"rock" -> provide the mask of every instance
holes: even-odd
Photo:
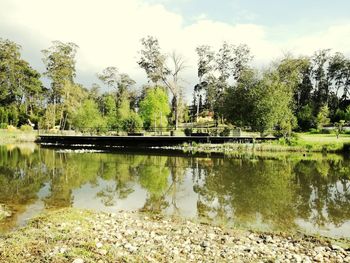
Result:
[[[345,250],[343,248],[337,245],[332,245],[331,248],[333,250],[335,250],[343,252]]]
[[[203,241],[201,244],[202,249],[203,248],[205,248],[209,247],[209,242],[207,241]]]
[[[67,249],[63,247],[59,249],[59,253],[64,254],[67,250]]]
[[[84,263],[84,260],[81,258],[78,258],[74,259],[75,260],[71,263]]]
[[[99,242],[97,244],[96,242],[96,246],[98,249],[103,247],[103,244]]]
[[[108,251],[103,249],[98,251],[99,254],[105,256],[103,255],[107,255],[108,252],[106,252]]]
[[[294,258],[296,262],[302,262],[302,257],[300,255],[296,254],[294,254],[293,257]]]
[[[273,243],[274,242],[272,237],[268,235],[268,236],[265,237],[265,241],[268,243]]]
[[[124,244],[124,248],[125,248],[131,253],[133,253],[137,251],[137,247],[134,246],[128,243],[125,245]]]
[[[317,254],[314,258],[313,257],[314,261],[319,262],[323,262],[323,254],[319,253],[321,254]]]
[[[312,262],[310,258],[307,256],[305,256],[302,261],[302,263],[311,263]]]

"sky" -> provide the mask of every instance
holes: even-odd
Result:
[[[0,37],[12,40],[21,45],[23,58],[30,62],[32,66],[40,72],[44,72],[41,50],[49,47],[54,40],[76,43],[79,47],[77,55],[77,82],[89,87],[94,83],[100,83],[95,74],[110,66],[116,66],[120,72],[127,73],[141,86],[146,83],[146,75],[137,63],[141,47],[140,39],[148,35],[156,36],[164,53],[170,53],[175,50],[185,58],[187,67],[183,75],[185,92],[189,98],[196,80],[196,66],[197,60],[195,48],[201,44],[211,45],[216,50],[225,41],[234,44],[247,44],[251,49],[254,59],[253,64],[258,67],[266,67],[272,61],[282,57],[286,52],[296,55],[312,55],[316,50],[327,48],[338,51],[350,56],[350,1],[345,0],[187,0],[0,0]]]

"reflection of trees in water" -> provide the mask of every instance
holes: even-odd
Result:
[[[298,212],[300,217],[306,219],[310,218],[315,225],[324,226],[329,223],[339,226],[345,221],[350,219],[350,164],[348,160],[337,159],[337,160],[299,161],[294,168],[296,179],[298,183],[298,198],[297,202],[298,206]]]
[[[254,225],[258,214],[261,218],[262,222],[280,228],[288,228],[295,225],[295,219],[299,217],[311,222],[316,225],[323,226],[328,223],[332,223],[338,226],[350,218],[349,210],[350,204],[350,186],[348,169],[350,163],[341,159],[336,160],[306,161],[297,161],[289,160],[277,161],[257,159],[253,161],[244,159],[232,159],[226,160],[212,158],[211,162],[198,160],[197,164],[193,166],[193,173],[195,177],[194,191],[198,193],[197,207],[199,215],[214,218],[218,220],[228,220],[232,217],[236,223],[241,224],[249,223]]]
[[[0,203],[4,203],[11,209],[12,217],[5,222],[7,227],[12,227],[15,223],[19,214],[23,213],[25,210],[27,205],[34,203],[37,199],[37,193],[43,186],[46,180],[46,176],[41,170],[42,164],[39,157],[38,150],[34,150],[33,154],[28,154],[28,151],[25,151],[16,147],[9,149],[5,146],[0,146]]]
[[[61,153],[39,148],[29,153],[16,148],[9,150],[5,147],[0,147],[0,203],[5,203],[20,213],[24,211],[26,206],[38,200],[38,192],[45,184],[49,184],[49,192],[43,200],[46,207],[58,207],[71,206],[73,201],[73,191],[87,184],[98,189],[97,196],[105,206],[114,205],[118,200],[128,198],[134,191],[137,184],[148,192],[143,210],[158,212],[170,209],[177,215],[182,209],[177,205],[185,183],[186,170],[192,171],[193,190],[197,193],[197,215],[224,221],[233,219],[236,224],[254,224],[258,217],[263,223],[280,228],[288,228],[294,225],[296,218],[301,218],[321,227],[331,223],[338,226],[350,219],[350,161],[342,158],[299,160],[285,158],[281,160],[271,160],[260,158],[191,158],[159,156],[133,155],[94,153]]]
[[[292,207],[293,195],[293,185],[290,180],[290,167],[284,163],[265,160],[266,161],[259,160],[252,162],[251,160],[231,159],[222,161],[218,159],[213,162],[210,169],[206,168],[205,170],[207,174],[195,185],[195,191],[199,194],[198,203],[198,211],[201,216],[206,216],[225,221],[234,218],[236,224],[242,224],[248,222],[256,222],[257,214],[261,215],[263,222],[268,223],[278,221],[279,226],[289,226],[293,223],[293,219],[295,212]]]

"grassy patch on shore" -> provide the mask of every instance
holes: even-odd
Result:
[[[230,155],[238,153],[252,153],[269,152],[273,153],[282,152],[308,152],[331,153],[350,153],[350,135],[346,134],[342,134],[338,139],[334,134],[321,134],[297,133],[294,137],[289,140],[282,139],[275,141],[260,143],[248,143],[244,144],[236,143],[212,144],[201,143],[201,144],[194,143],[190,144],[185,144],[180,147],[182,150],[190,152],[213,153],[223,153],[227,155]]]
[[[0,144],[12,143],[27,142],[34,142],[37,136],[37,132],[35,131],[23,131],[16,129],[17,130],[0,129]]]

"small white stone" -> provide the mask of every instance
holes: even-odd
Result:
[[[97,249],[98,248],[102,248],[103,246],[103,244],[99,242],[97,243],[96,244]]]

